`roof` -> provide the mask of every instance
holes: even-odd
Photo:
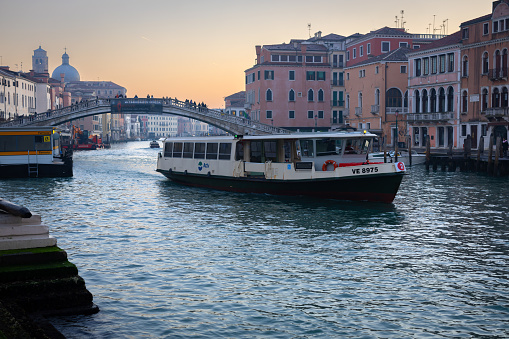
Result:
[[[492,14],[488,14],[483,16],[464,22],[460,24],[460,27],[468,26],[473,24],[485,21],[490,20],[492,16]]]
[[[235,93],[229,96],[225,97],[225,100],[230,100],[240,98],[245,98],[245,91],[241,91],[236,93]]]
[[[461,43],[461,31],[458,31],[441,39],[433,41],[432,43],[425,45],[422,47],[418,49],[413,50],[409,53],[415,52],[416,53],[431,49],[437,49],[443,47],[455,45]]]
[[[301,44],[297,42],[297,48],[294,44],[290,44],[282,43],[284,44],[272,45],[264,45],[263,48],[268,50],[271,51],[290,51],[295,52],[295,50],[300,50],[301,48]],[[307,44],[306,42],[305,46],[307,51],[314,51],[325,52],[327,51],[327,47],[323,45],[319,44],[311,44],[313,43]]]
[[[378,56],[372,57],[358,63],[351,65],[345,68],[361,66],[362,65],[385,61],[393,62],[397,62],[399,61],[404,62],[408,60],[407,54],[413,50],[405,47],[401,47],[394,50]]]

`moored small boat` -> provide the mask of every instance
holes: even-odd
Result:
[[[158,141],[154,140],[153,139],[150,143],[150,148],[160,148],[160,145]]]
[[[298,195],[345,200],[372,201],[390,203],[395,197],[405,172],[405,167],[402,162],[394,163],[372,162],[368,161],[368,152],[376,135],[368,133],[340,133],[302,133],[258,136],[167,138],[164,143],[164,150],[158,154],[157,171],[173,181],[190,186],[204,187],[235,192],[256,193],[265,193],[279,195]]]
[[[414,150],[411,152],[411,158],[409,152],[405,150],[400,150],[398,153],[397,161],[405,163],[405,165],[420,165],[425,163],[426,159],[426,155],[418,153]],[[384,152],[378,152],[374,153],[369,153],[369,161],[384,161]],[[394,151],[386,152],[386,156],[387,162],[396,162],[396,155]]]

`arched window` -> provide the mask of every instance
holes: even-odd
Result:
[[[379,105],[380,103],[380,90],[377,88],[375,91],[375,105]]]
[[[494,59],[494,63],[497,74],[497,78],[501,69],[501,58],[500,51],[498,50],[495,51]]]
[[[321,88],[318,92],[318,100],[319,102],[323,102],[324,100],[324,92]]]
[[[481,96],[482,102],[482,111],[486,111],[488,107],[488,89],[484,88],[482,91],[482,98]]]
[[[453,112],[454,110],[454,91],[453,87],[449,87],[447,91],[447,112]]]
[[[509,106],[508,94],[508,88],[506,87],[505,86],[502,90],[501,103],[501,107],[505,107],[504,108]]]
[[[406,91],[404,97],[403,106],[408,108],[408,91]]]
[[[500,92],[498,88],[496,88],[493,90],[492,99],[492,107],[496,108],[499,107],[500,107]]]
[[[414,97],[415,107],[414,112],[416,113],[420,113],[420,100],[421,102],[420,98],[420,94],[418,90],[415,90],[414,93]]]
[[[272,91],[271,89],[267,89],[266,94],[266,101],[272,101]]]
[[[445,112],[445,102],[446,100],[445,91],[443,87],[442,86],[439,90],[438,103],[438,112],[443,113]]]
[[[468,94],[466,90],[465,89],[462,93],[462,113],[467,113],[468,111]]]
[[[362,109],[363,105],[363,96],[361,91],[358,95],[358,107],[361,107]]]
[[[422,93],[422,107],[423,107],[422,111],[423,113],[427,113],[429,112],[428,101],[428,93],[426,89],[424,89]]]
[[[468,75],[468,57],[466,56],[464,56],[462,60],[462,75],[463,77],[467,77]]]
[[[489,70],[489,56],[488,52],[484,52],[482,58],[482,74],[488,74]]]
[[[392,88],[387,91],[386,96],[386,107],[402,107],[402,95],[400,90],[396,88]]]
[[[506,49],[504,49],[502,53],[502,71],[502,77],[507,77],[508,73],[508,50]]]
[[[433,87],[430,92],[430,111],[431,113],[435,113],[436,112],[437,94],[436,90]]]
[[[292,88],[289,92],[289,99],[287,100],[291,101],[295,101],[295,92]]]
[[[346,96],[346,108],[350,108],[350,97],[348,93]]]
[[[314,101],[314,93],[313,89],[309,89],[308,92],[308,101]]]

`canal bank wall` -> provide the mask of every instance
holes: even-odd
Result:
[[[57,246],[57,240],[49,234],[49,226],[42,224],[40,215],[32,215],[28,209],[0,199],[0,338],[54,338],[63,337],[44,318],[48,316],[63,315],[90,314],[96,313],[100,310],[93,302],[93,296],[86,288],[85,281],[79,276],[77,267],[68,260],[67,253]]]

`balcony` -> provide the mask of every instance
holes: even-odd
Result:
[[[489,69],[488,76],[491,81],[500,80],[506,80],[508,71],[507,68],[499,68],[495,69]]]
[[[380,106],[378,105],[371,105],[371,113],[374,114],[379,114],[380,110]]]
[[[343,117],[348,117],[349,115],[349,108],[345,108],[343,111]]]
[[[454,112],[447,112],[443,113],[415,113],[407,114],[407,121],[410,122],[441,122],[451,120],[455,119],[454,118]]]
[[[386,107],[385,110],[386,113],[392,113],[392,114],[396,113],[397,110],[399,114],[404,114],[408,113],[408,109],[407,107],[401,108],[403,107]]]
[[[486,108],[483,113],[484,113],[486,117],[491,117],[495,118],[500,117],[508,117],[509,115],[509,108],[507,107],[494,107],[490,108]]]
[[[358,116],[362,116],[362,107],[355,107],[355,115]]]
[[[344,80],[338,79],[332,79],[331,81],[331,85],[334,86],[338,86],[343,87],[344,85]]]
[[[331,100],[331,106],[334,107],[343,107],[344,105],[344,101],[338,100]]]

